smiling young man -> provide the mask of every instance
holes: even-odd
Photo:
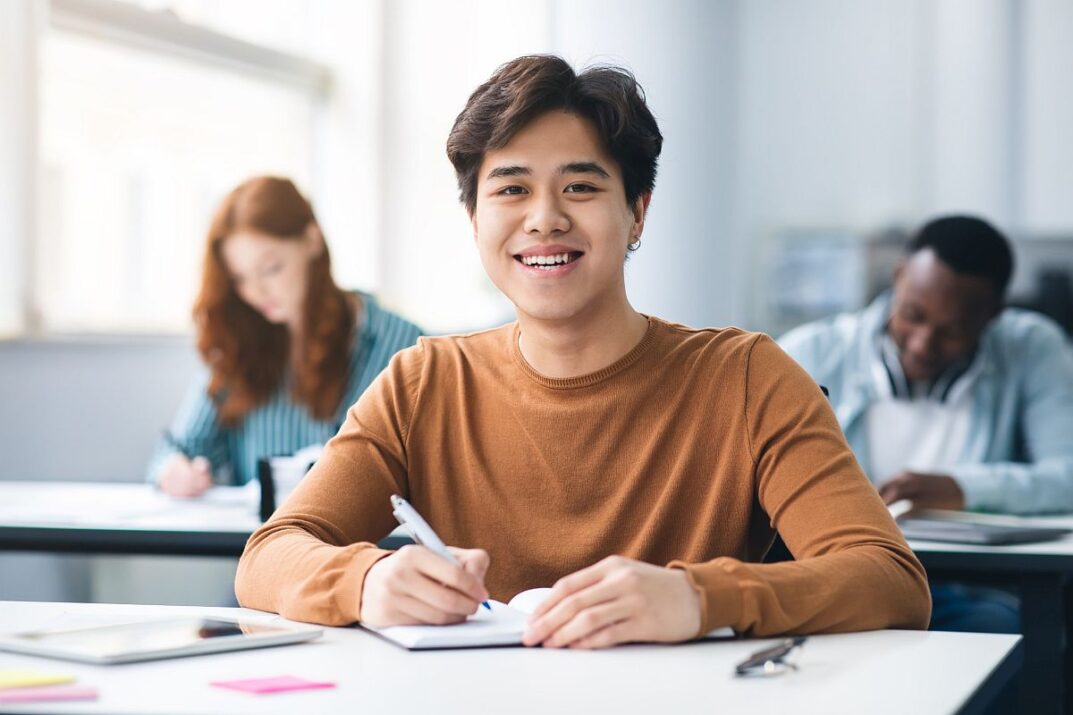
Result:
[[[616,68],[592,68],[579,75],[557,57],[522,57],[505,65],[475,91],[453,127],[447,146],[487,275],[516,306],[516,323],[471,335],[427,339],[397,357],[359,401],[315,468],[273,518],[252,536],[240,564],[235,588],[243,605],[328,624],[451,623],[472,614],[489,594],[504,601],[523,589],[554,584],[551,594],[529,620],[527,645],[601,647],[629,641],[682,641],[722,626],[757,635],[926,626],[930,605],[925,574],[851,455],[828,404],[814,382],[767,337],[731,329],[691,329],[637,313],[627,300],[624,259],[642,235],[663,138],[632,75]],[[392,553],[374,546],[393,526],[389,497],[394,492],[407,497],[447,543],[458,546],[459,567],[416,545]],[[798,561],[759,564],[777,529]]]

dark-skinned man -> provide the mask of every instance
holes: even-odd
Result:
[[[970,216],[948,216],[929,222],[911,239],[906,257],[895,273],[894,286],[862,311],[806,325],[787,333],[779,342],[820,383],[827,386],[839,421],[859,461],[888,504],[907,498],[915,508],[963,509],[1021,514],[1073,511],[1073,350],[1059,327],[1044,316],[1004,307],[1005,294],[1014,263],[1008,240],[986,221]],[[1004,593],[934,583],[932,629],[1016,632],[1020,625],[1015,602]]]

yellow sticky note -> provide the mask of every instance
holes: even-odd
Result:
[[[74,682],[74,676],[63,674],[48,673],[30,670],[9,670],[0,672],[0,689],[7,688],[32,687],[61,684]]]

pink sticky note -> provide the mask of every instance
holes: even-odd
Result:
[[[213,686],[257,694],[267,694],[301,690],[335,688],[335,683],[314,681],[290,675],[279,676],[211,682]]]
[[[71,686],[49,686],[45,687],[10,688],[0,690],[0,704],[85,700],[95,700],[98,696],[97,690],[91,687]]]

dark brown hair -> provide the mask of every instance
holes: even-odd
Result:
[[[537,55],[520,57],[503,65],[484,83],[476,89],[455,121],[447,142],[447,154],[456,171],[461,200],[470,214],[475,211],[478,173],[486,151],[503,147],[524,126],[548,111],[560,110],[585,118],[594,124],[609,153],[621,168],[627,204],[632,205],[638,197],[653,190],[662,140],[657,123],[646,104],[643,90],[629,71],[615,66],[593,66],[577,75],[565,60],[556,56]]]
[[[223,424],[234,425],[248,412],[269,399],[282,384],[290,358],[290,337],[286,326],[271,323],[239,297],[221,254],[222,241],[237,231],[252,231],[281,239],[298,240],[316,220],[311,206],[290,180],[273,177],[254,177],[239,185],[225,198],[217,210],[208,232],[201,286],[192,312],[197,328],[197,348],[212,372],[208,390]],[[347,382],[350,351],[356,316],[351,300],[332,280],[327,247],[310,262],[304,306],[305,341],[299,353],[299,364],[292,365],[294,381],[292,396],[296,402],[306,404],[317,419],[332,419],[340,405]]]

